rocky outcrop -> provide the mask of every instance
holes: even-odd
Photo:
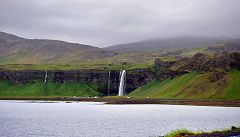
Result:
[[[134,70],[129,70],[127,71],[126,80],[126,89],[127,93],[128,93],[141,86],[154,79],[155,79],[155,77],[152,71],[148,69],[132,69]]]
[[[210,82],[215,82],[223,78],[226,73],[224,71],[218,70],[213,70],[215,71],[211,72],[208,78]]]
[[[161,59],[157,58],[156,58],[154,62],[156,68],[159,69],[160,69],[164,71],[165,70],[169,70],[169,68],[171,68],[174,64],[175,63],[177,62],[175,61],[162,61]]]
[[[154,70],[153,71],[155,75],[156,79],[160,80],[164,80],[164,79],[176,77],[176,76],[181,75],[190,71],[195,71],[204,72],[211,71],[210,75],[211,74],[208,78],[210,82],[215,82],[222,79],[226,73],[225,71],[230,71],[230,69],[240,69],[240,53],[238,52],[230,52],[232,53],[216,54],[213,55],[200,53],[195,54],[192,58],[184,58],[177,61],[161,61],[160,59],[156,59],[155,62]]]
[[[155,64],[153,68],[153,72],[156,79],[159,80],[164,80],[169,78],[173,78],[179,75],[181,75],[187,72],[183,71],[172,71],[171,68],[176,62],[177,61],[161,61],[160,59],[156,58],[155,60]]]
[[[171,70],[176,71],[192,71],[194,70],[206,72],[207,71],[212,71],[218,68],[228,71],[232,68],[240,69],[240,53],[238,52],[233,52],[231,53],[227,53],[219,55],[220,54],[210,55],[201,53],[197,53],[196,55],[191,58],[187,58],[177,61],[171,68]]]

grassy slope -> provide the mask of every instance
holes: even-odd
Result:
[[[181,54],[182,57],[188,56],[188,57],[200,50],[198,49],[190,49],[186,50],[183,50],[179,53],[175,50],[158,51],[144,52],[120,53],[116,56],[110,57],[105,57],[103,58],[97,57],[85,59],[87,57],[81,56],[83,51],[72,51],[68,54],[64,54],[64,57],[56,57],[56,53],[46,54],[41,53],[37,53],[31,56],[26,56],[26,51],[19,52],[6,56],[0,58],[0,68],[7,69],[16,70],[23,69],[21,70],[28,69],[60,69],[64,70],[73,69],[101,69],[105,68],[110,69],[125,69],[144,68],[153,65],[155,58],[159,58],[164,61],[172,61],[176,60],[175,56]],[[122,62],[126,62],[128,63],[122,66]],[[31,65],[25,65],[29,63]],[[87,55],[90,56],[92,55]]]
[[[5,64],[14,62],[18,59],[22,57],[22,54],[20,53],[16,53],[18,54],[13,54],[8,56],[2,57],[0,59],[0,64]]]
[[[210,73],[200,74],[196,72],[192,72],[173,79],[169,79],[162,81],[152,81],[130,93],[129,96],[138,97],[142,97],[163,98],[167,98],[188,99],[199,99],[214,98],[235,99],[239,99],[240,97],[240,71],[233,70],[226,75],[225,74],[224,78],[215,82],[210,82],[208,79],[209,75],[211,75]]]
[[[234,71],[231,71],[229,75],[230,75],[230,80],[229,85],[225,90],[225,94],[223,95],[227,98],[236,98],[236,97],[240,98],[240,71],[232,70]]]
[[[33,83],[29,83],[24,85],[14,85],[12,84],[8,81],[4,80],[0,80],[0,97],[36,97],[47,96],[51,97],[58,96],[97,96],[101,94],[95,90],[94,91],[94,87],[96,87],[96,85],[88,85],[84,83],[69,83],[59,84],[51,82],[48,82],[48,86],[47,93],[44,86],[44,83],[40,82]]]

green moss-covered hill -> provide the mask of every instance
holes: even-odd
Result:
[[[229,72],[228,72],[221,78],[215,81],[211,79],[212,75],[213,72],[207,72],[202,74],[198,72],[191,72],[178,77],[176,77],[172,79],[167,79],[163,81],[152,81],[137,89],[130,93],[129,96],[136,97],[164,98],[187,99],[240,99],[240,71],[238,70],[233,70]]]

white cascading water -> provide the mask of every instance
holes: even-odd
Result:
[[[120,71],[119,78],[120,79],[121,79],[122,71]]]
[[[110,86],[111,80],[110,82],[111,78],[110,80],[111,76],[111,71],[109,71],[108,78],[108,95],[109,97],[110,90]]]
[[[48,78],[47,70],[45,70],[45,76],[44,83],[46,86],[47,82],[47,76]]]
[[[124,95],[125,83],[126,75],[126,71],[124,70],[120,72],[120,78],[119,91],[118,96],[123,96]]]

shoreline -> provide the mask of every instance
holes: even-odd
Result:
[[[171,132],[164,136],[161,137],[236,137],[240,135],[240,128],[238,127],[233,126],[229,129],[217,130],[210,132],[193,132],[185,129],[181,130],[176,130]]]
[[[130,98],[118,97],[120,98],[114,97],[111,98],[107,97],[92,98],[76,97],[0,97],[0,100],[34,100],[53,101],[70,101],[89,102],[105,102],[105,104],[113,104],[117,105],[117,104],[121,105],[134,104],[158,104],[177,105],[183,105],[202,106],[212,106],[231,107],[240,107],[240,99],[213,99],[168,99],[148,98]]]

